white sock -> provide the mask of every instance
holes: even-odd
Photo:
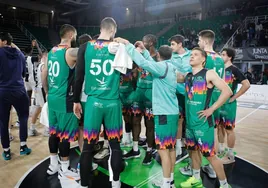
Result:
[[[50,164],[54,166],[58,165],[58,156],[56,155],[50,155]]]
[[[133,149],[134,151],[138,151],[138,141],[134,141],[133,144]]]
[[[193,175],[198,181],[200,178],[200,169],[196,170],[197,169],[193,169]]]
[[[223,188],[228,188],[229,186],[226,179],[222,180],[218,180],[220,181],[220,186]]]
[[[174,173],[171,173],[170,181],[174,181]]]
[[[234,158],[233,148],[229,148],[228,146],[228,156],[232,158]]]
[[[182,146],[182,144],[181,139],[176,139],[176,148],[181,148]]]
[[[148,152],[152,151],[152,147],[147,147],[147,152]]]
[[[116,181],[113,180],[112,183],[112,187],[116,188],[120,188],[121,186],[120,180]]]
[[[8,150],[9,152],[10,148],[3,148],[3,150],[7,152]]]
[[[66,172],[68,169],[70,165],[70,161],[68,160],[66,161],[61,161],[61,168],[63,172]]]
[[[170,178],[163,178],[163,188],[170,188]]]
[[[25,146],[26,144],[26,142],[20,142],[20,146]]]
[[[131,132],[127,133],[125,133],[126,139],[126,140],[130,142],[131,140]]]
[[[219,143],[219,152],[223,152],[224,150],[224,143]]]
[[[31,124],[30,128],[31,130],[35,130],[35,126],[36,128],[35,124]]]
[[[108,148],[109,146],[108,140],[104,140],[104,143],[103,148]]]

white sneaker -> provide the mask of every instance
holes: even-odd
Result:
[[[16,121],[15,126],[15,127],[19,128],[17,127],[20,127],[20,122],[18,121]]]
[[[77,170],[69,167],[70,168],[66,171],[64,173],[60,167],[58,174],[58,178],[61,180],[65,180],[67,179],[72,180],[76,180],[74,181],[80,180],[80,176]]]
[[[202,167],[203,172],[204,172],[211,178],[215,179],[216,178],[216,174],[213,168],[212,169],[210,165],[207,165]]]
[[[156,187],[161,188],[163,185],[163,179],[161,178],[159,179],[155,179],[152,183],[153,186]]]
[[[28,136],[37,136],[37,132],[38,133],[36,129],[28,129]]]
[[[94,159],[99,160],[103,159],[104,158],[109,155],[109,149],[108,148],[104,148],[94,156]]]
[[[59,167],[61,166],[57,165],[54,165],[50,164],[48,168],[47,173],[49,175],[53,175],[59,171]]]
[[[121,188],[121,184],[120,180],[118,181],[112,181],[112,188]]]
[[[193,175],[191,166],[189,163],[188,165],[179,169],[182,174],[188,176],[192,176]]]
[[[93,162],[92,165],[92,171],[96,170],[98,168],[98,164],[97,164]]]

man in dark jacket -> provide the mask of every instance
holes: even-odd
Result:
[[[28,148],[26,144],[27,136],[27,123],[29,115],[29,106],[28,108],[29,99],[25,89],[24,84],[23,78],[25,73],[26,68],[26,64],[24,55],[17,49],[12,47],[12,36],[8,33],[0,33],[0,124],[1,140],[2,146],[4,151],[2,155],[5,160],[10,160],[11,158],[10,146],[8,126],[9,119],[11,106],[14,106],[18,114],[20,123],[20,155],[27,155],[31,153],[31,149]]]

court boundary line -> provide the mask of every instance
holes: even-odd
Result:
[[[23,174],[23,175],[19,180],[15,186],[15,188],[19,188],[21,184],[26,177],[39,165],[51,157],[49,156],[44,159],[40,161],[36,164]],[[72,149],[76,147],[78,147],[78,145],[74,146],[70,148]]]
[[[252,162],[251,162],[248,160],[240,156],[234,156],[236,157],[242,160],[243,160],[248,163],[256,167],[264,172],[268,174],[268,171],[256,164]]]

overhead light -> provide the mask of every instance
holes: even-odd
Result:
[[[0,17],[2,15],[0,12]]]
[[[2,15],[1,18],[4,18]]]
[[[13,10],[16,10],[16,7],[12,7]]]
[[[52,15],[54,12],[52,9],[51,11]]]
[[[129,8],[126,8],[126,11],[129,11]]]

